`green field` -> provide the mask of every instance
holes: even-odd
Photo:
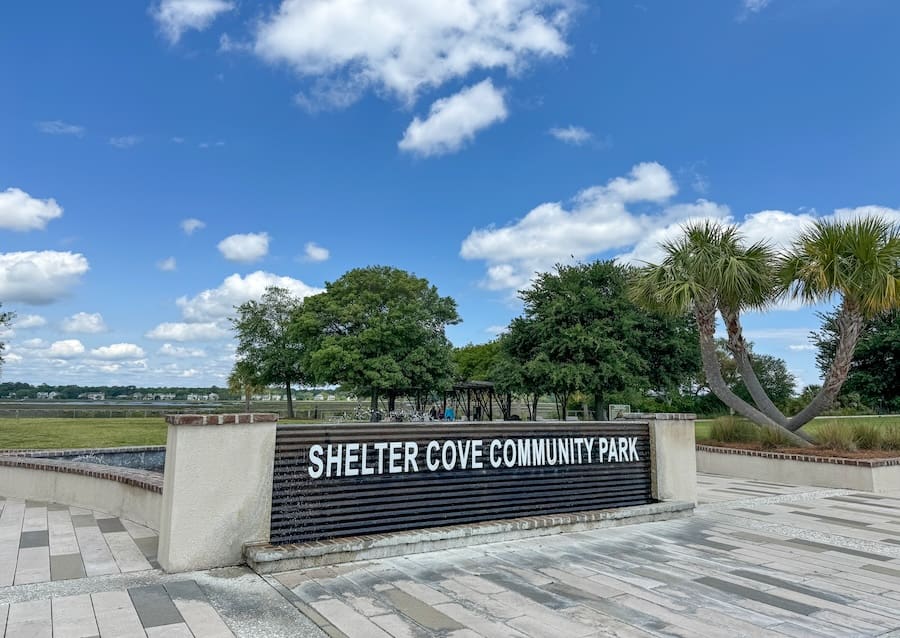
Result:
[[[45,418],[18,419],[0,418],[0,450],[11,449],[94,448],[128,446],[164,445],[166,441],[166,425],[163,417],[95,419]],[[832,421],[850,426],[856,424],[876,424],[880,426],[900,426],[900,416],[864,416],[860,417],[821,417],[803,428],[814,435],[818,428]],[[712,420],[698,420],[696,427],[697,441],[708,439]],[[298,419],[290,420],[284,419],[279,422],[291,424],[312,422]]]

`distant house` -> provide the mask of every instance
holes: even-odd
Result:
[[[336,396],[334,394],[330,394],[327,396],[327,400],[330,401],[334,401],[336,400]]]
[[[49,392],[38,392],[35,397],[40,400],[50,400],[55,399],[60,395],[56,392],[53,391]]]
[[[105,393],[101,392],[97,392],[93,393],[87,393],[86,398],[91,401],[101,401],[105,400]]]
[[[319,394],[314,395],[313,400],[320,401],[325,400],[325,398],[323,394],[319,393]]]

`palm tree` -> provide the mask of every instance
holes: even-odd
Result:
[[[752,370],[749,352],[740,329],[739,315],[741,308],[762,308],[771,303],[776,287],[776,271],[773,251],[764,242],[745,247],[736,226],[704,221],[687,225],[681,237],[662,244],[665,256],[660,264],[649,264],[637,271],[631,290],[632,298],[639,304],[674,315],[692,312],[699,328],[702,365],[712,392],[730,408],[757,423],[779,433],[797,445],[808,445],[807,441],[783,427],[784,418],[762,389]],[[729,332],[729,348],[734,355],[746,385],[758,407],[749,404],[731,391],[724,379],[716,352],[715,327],[717,310],[723,313]]]
[[[245,402],[245,412],[249,413],[251,409],[250,401],[253,394],[258,393],[265,389],[265,385],[259,381],[255,370],[251,364],[245,360],[241,360],[236,362],[232,371],[228,378],[228,386],[230,391],[235,394],[242,395]]]
[[[781,289],[785,295],[809,303],[819,303],[840,295],[841,300],[836,317],[838,340],[834,358],[820,391],[806,407],[788,422],[787,428],[794,432],[833,403],[848,375],[853,355],[865,320],[900,307],[900,232],[896,225],[876,216],[846,221],[820,221],[806,231],[795,241],[789,254],[782,259],[779,270]]]

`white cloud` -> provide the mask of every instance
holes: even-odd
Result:
[[[73,135],[79,137],[83,136],[85,132],[85,127],[68,123],[60,120],[54,120],[50,121],[45,121],[37,122],[36,126],[39,131],[46,134],[59,135]]]
[[[106,332],[108,329],[100,313],[91,313],[79,312],[63,320],[61,324],[62,331],[68,333],[79,333],[94,334]]]
[[[151,14],[163,33],[172,44],[177,43],[185,31],[190,30],[204,31],[220,14],[230,11],[234,8],[234,3],[227,0],[162,0],[159,4],[151,9]]]
[[[368,87],[399,96],[409,103],[423,88],[440,86],[449,80],[461,78],[478,69],[503,69],[516,73],[533,57],[563,56],[569,51],[563,36],[570,8],[574,3],[569,0],[517,0],[418,2],[406,0],[284,0],[277,11],[259,23],[255,36],[254,51],[267,62],[287,64],[301,76],[326,78],[331,86],[345,86],[358,93]]]
[[[584,128],[579,126],[572,125],[562,128],[551,128],[548,133],[558,140],[568,144],[577,145],[582,145],[592,139],[592,134]]]
[[[787,249],[804,228],[821,219],[850,219],[868,215],[877,215],[895,224],[900,224],[900,210],[878,206],[867,206],[839,209],[828,215],[818,215],[805,211],[794,213],[777,210],[765,210],[746,215],[743,220],[736,220],[726,205],[702,199],[686,203],[668,203],[668,199],[676,194],[677,188],[668,170],[656,162],[636,165],[627,176],[612,179],[605,185],[588,188],[577,195],[569,206],[554,202],[541,204],[521,218],[505,226],[474,229],[463,242],[460,253],[463,259],[486,261],[486,276],[482,284],[492,290],[515,290],[528,286],[535,273],[548,271],[557,263],[568,263],[614,250],[620,251],[616,258],[623,263],[639,264],[645,262],[658,263],[663,254],[659,243],[679,236],[685,223],[709,219],[735,224],[748,242],[766,241],[778,250]],[[774,307],[778,310],[795,310],[803,306],[796,300],[782,300]],[[641,202],[638,211],[628,205]]]
[[[245,263],[251,263],[262,258],[268,253],[269,237],[267,233],[258,233],[238,234],[232,235],[219,242],[218,249],[223,256],[230,261]]]
[[[89,270],[88,261],[83,255],[69,252],[45,251],[29,251],[25,252],[0,253],[0,299],[6,302],[15,301],[36,305],[48,304],[69,293],[81,276]]]
[[[178,136],[174,136],[170,138],[170,142],[177,144],[182,144],[185,142],[185,138]]]
[[[788,349],[792,351],[814,351],[817,349],[815,345],[811,344],[792,344],[788,345]]]
[[[185,234],[190,236],[196,231],[205,228],[206,224],[202,221],[198,219],[192,218],[188,218],[181,221],[180,225],[182,229]]]
[[[90,355],[95,358],[106,360],[142,359],[145,355],[145,351],[139,346],[131,343],[117,343],[106,346],[102,346],[91,350]]]
[[[144,335],[148,338],[161,340],[182,342],[187,341],[199,341],[220,339],[229,336],[229,331],[214,322],[197,323],[175,322],[166,322],[158,325]]]
[[[86,351],[83,345],[78,339],[70,339],[53,342],[47,350],[43,354],[49,357],[60,359],[68,359],[82,354]]]
[[[326,261],[330,256],[329,250],[320,246],[313,242],[309,242],[305,244],[304,251],[304,260],[312,262],[319,262]]]
[[[163,356],[182,358],[196,357],[200,358],[208,356],[204,350],[197,348],[188,348],[174,345],[170,343],[165,343],[159,349],[158,353]]]
[[[32,339],[26,340],[18,344],[17,343],[18,347],[33,350],[39,349],[44,347],[45,343],[42,339],[38,338],[34,338]]]
[[[177,263],[175,257],[169,257],[158,262],[157,263],[157,268],[162,271],[175,271],[177,267]]]
[[[0,228],[18,231],[41,230],[45,228],[48,222],[61,216],[64,211],[53,198],[43,200],[32,197],[27,193],[17,188],[8,188],[7,190],[0,192]]]
[[[422,120],[416,116],[406,130],[398,145],[401,150],[424,156],[441,155],[458,151],[464,144],[472,140],[477,132],[495,123],[506,119],[507,113],[503,93],[495,88],[491,80],[487,79],[475,85],[468,87],[449,97],[438,100],[432,104],[427,119]]]
[[[640,239],[659,220],[627,211],[626,204],[632,202],[662,202],[676,193],[677,189],[670,173],[659,163],[647,163],[634,166],[628,176],[616,178],[603,185],[584,190],[575,197],[569,210],[558,202],[540,204],[521,219],[501,228],[491,227],[473,230],[463,242],[460,253],[463,258],[484,260],[488,263],[487,278],[483,283],[487,288],[496,290],[521,288],[529,282],[535,272],[546,271],[558,262],[576,260],[608,250],[629,246]],[[688,214],[688,210],[673,209],[670,214],[675,219]]]
[[[23,361],[23,357],[13,352],[10,352],[3,355],[6,364],[11,364],[20,363]]]
[[[47,320],[42,316],[33,314],[29,314],[18,317],[14,320],[14,324],[17,329],[27,329],[41,327],[47,325]]]
[[[176,302],[180,308],[184,319],[191,322],[211,322],[222,321],[234,315],[234,307],[250,300],[259,300],[270,285],[287,289],[293,295],[300,299],[323,291],[310,286],[299,280],[262,271],[257,271],[243,277],[235,273],[226,277],[222,284],[216,288],[203,291],[191,298],[181,297]]]
[[[120,149],[128,149],[134,147],[142,141],[142,137],[135,135],[126,135],[126,136],[110,137],[108,141],[110,145]]]
[[[492,325],[485,328],[485,332],[493,336],[498,336],[507,332],[509,326],[497,325]]]
[[[743,0],[743,8],[747,11],[753,13],[757,13],[761,11],[765,8],[770,4],[771,0]]]

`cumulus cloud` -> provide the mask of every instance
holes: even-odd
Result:
[[[238,274],[233,274],[225,278],[222,284],[216,288],[203,291],[191,298],[181,297],[176,302],[180,308],[184,319],[191,322],[211,322],[222,321],[234,315],[234,307],[250,300],[259,300],[270,285],[287,289],[294,297],[303,298],[323,291],[321,289],[312,287],[299,280],[262,271],[256,271],[243,277]]]
[[[258,233],[238,234],[232,235],[219,242],[218,247],[219,251],[227,260],[244,263],[251,263],[264,257],[268,253],[269,237],[267,233]]]
[[[401,150],[424,156],[441,155],[458,151],[464,144],[472,140],[479,131],[495,123],[506,119],[507,111],[503,93],[494,87],[490,78],[466,88],[452,96],[438,100],[432,104],[428,117],[424,121],[417,117],[410,123],[398,145]]]
[[[736,224],[748,242],[765,241],[777,249],[786,249],[803,229],[819,219],[850,219],[868,215],[878,215],[894,223],[900,223],[900,210],[877,206],[838,209],[829,215],[764,209],[737,219],[726,205],[702,199],[684,203],[673,203],[669,201],[677,192],[677,186],[666,168],[655,162],[636,165],[627,176],[615,178],[603,185],[591,187],[576,195],[568,206],[558,202],[540,204],[520,219],[501,227],[490,226],[472,231],[462,244],[460,254],[464,259],[485,261],[487,275],[481,284],[492,290],[513,290],[527,287],[536,272],[547,272],[557,263],[565,263],[612,253],[621,263],[640,264],[646,262],[657,263],[663,256],[659,243],[678,237],[687,222],[713,220]],[[787,301],[779,304],[778,309],[787,310],[802,307],[799,302]]]
[[[94,334],[106,332],[108,329],[100,313],[92,313],[80,312],[64,319],[61,323],[61,328],[63,332],[72,333],[77,333]]]
[[[521,219],[501,228],[491,227],[473,230],[463,242],[460,254],[466,260],[485,260],[488,265],[487,276],[483,283],[487,288],[496,290],[521,288],[529,282],[535,272],[545,271],[558,262],[581,258],[608,250],[625,247],[637,241],[652,224],[644,216],[629,212],[625,205],[629,203],[647,202],[662,203],[677,192],[677,188],[668,170],[656,163],[645,163],[634,166],[628,176],[616,178],[603,185],[589,188],[576,195],[569,208],[558,202],[540,204]],[[673,216],[684,215],[687,211],[674,211]]]
[[[83,136],[85,132],[85,127],[68,123],[60,120],[53,120],[51,121],[41,121],[36,123],[36,127],[40,132],[53,135],[71,135],[79,137]]]
[[[118,343],[99,347],[91,350],[90,354],[93,358],[107,360],[117,360],[140,359],[145,356],[144,350],[138,345],[131,343]]]
[[[309,242],[305,244],[304,251],[304,260],[311,262],[320,262],[328,260],[330,256],[330,250],[320,246],[313,242]]]
[[[152,8],[150,13],[167,39],[173,44],[177,43],[185,32],[189,30],[203,31],[220,15],[230,11],[234,8],[234,3],[227,0],[161,0],[158,5]]]
[[[179,342],[213,340],[224,338],[230,334],[228,330],[214,322],[195,323],[179,322],[166,322],[158,325],[144,335],[148,338],[167,341],[175,341]]]
[[[41,327],[47,325],[47,321],[43,316],[32,314],[28,314],[15,318],[14,323],[15,327],[19,329],[27,329]]]
[[[134,147],[142,141],[142,137],[135,135],[126,135],[109,138],[108,143],[118,149],[128,149]]]
[[[14,364],[23,362],[23,357],[13,352],[8,353],[4,354],[4,362],[8,364]]]
[[[38,199],[17,188],[8,188],[7,190],[0,192],[0,228],[10,230],[20,231],[41,230],[45,228],[48,222],[61,216],[64,211],[54,199]]]
[[[569,125],[571,126],[560,128],[556,127],[549,130],[549,134],[558,140],[565,143],[573,145],[581,145],[590,141],[593,137],[591,133],[584,128],[579,126]]]
[[[517,73],[531,58],[564,56],[568,51],[564,33],[572,2],[568,0],[509,0],[441,2],[410,2],[406,0],[283,0],[278,10],[258,23],[253,47],[256,54],[268,62],[287,65],[301,76],[324,78],[327,90],[320,99],[327,100],[329,92],[338,94],[346,104],[347,94],[358,95],[367,88],[397,96],[410,103],[423,88],[440,86],[449,80],[461,78],[478,69],[502,69]]]
[[[27,251],[23,252],[0,253],[0,299],[6,302],[16,301],[36,305],[49,304],[69,293],[78,282],[81,276],[89,270],[88,260],[81,254],[68,252],[46,251]]]
[[[815,345],[811,344],[792,344],[788,345],[788,349],[792,351],[814,351],[817,349]]]
[[[85,349],[82,343],[76,339],[67,339],[53,342],[44,354],[49,357],[61,359],[66,359],[78,356],[84,353]]]
[[[162,271],[170,272],[176,270],[177,266],[176,257],[171,256],[158,262],[157,263],[157,268]]]
[[[206,226],[205,222],[195,218],[188,218],[181,221],[180,225],[184,233],[189,236],[193,234],[196,231],[202,229]]]
[[[176,346],[170,343],[165,343],[159,349],[158,353],[163,356],[181,358],[189,358],[193,357],[200,358],[208,356],[204,350],[197,348],[191,348]]]

